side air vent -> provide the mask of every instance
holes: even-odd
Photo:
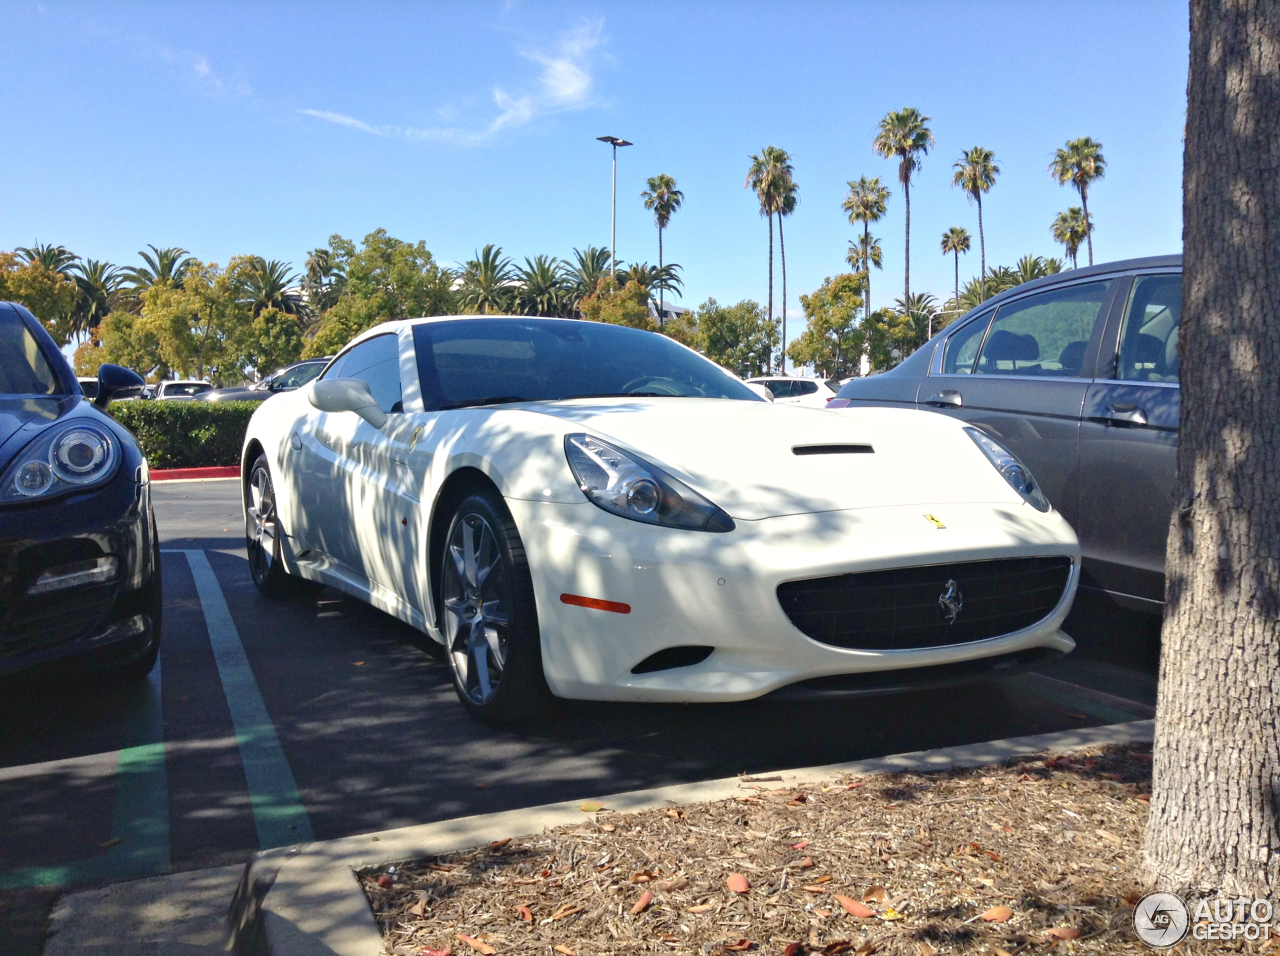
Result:
[[[875,452],[873,446],[866,444],[817,444],[813,445],[792,446],[793,454],[798,456],[821,455],[854,454],[870,454]]]
[[[701,645],[683,645],[663,649],[647,657],[632,668],[631,673],[642,674],[695,665],[707,659],[714,652],[714,647]]]

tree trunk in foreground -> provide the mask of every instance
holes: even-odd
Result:
[[[1280,478],[1280,142],[1280,5],[1271,0],[1192,0],[1189,90],[1184,176],[1185,264],[1180,342],[1182,409],[1176,502],[1168,539],[1167,580],[1151,804],[1142,853],[1142,878],[1164,890],[1274,899],[1280,892]]]

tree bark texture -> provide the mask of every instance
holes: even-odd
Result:
[[[870,259],[869,232],[869,221],[864,220],[864,241],[863,248],[868,257],[864,263],[864,267],[866,278],[866,291],[865,314],[867,320],[869,321],[871,316],[870,290],[870,270],[872,266]]]
[[[904,308],[910,310],[910,224],[911,220],[909,186],[909,173],[902,181],[904,191],[905,213],[904,273]]]
[[[778,217],[779,247],[781,262],[782,292],[782,352],[780,368],[782,374],[786,375],[787,321],[787,293],[785,249],[783,226],[783,216],[779,212]]]
[[[773,219],[771,211],[768,215],[768,232],[769,244],[768,267],[768,319],[772,324],[773,315]],[[772,355],[770,351],[766,365],[766,374],[771,374]]]
[[[976,196],[978,212],[980,243],[980,271],[981,278],[980,301],[985,301],[986,296],[985,279],[985,242],[982,207],[981,193],[979,191]]]
[[[1176,502],[1167,544],[1167,579],[1151,806],[1142,853],[1142,878],[1166,890],[1274,899],[1280,892],[1280,5],[1273,0],[1191,0],[1190,61],[1184,175],[1184,270],[1180,342],[1182,407]]]

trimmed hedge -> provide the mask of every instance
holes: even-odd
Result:
[[[110,403],[108,412],[121,424],[132,432],[152,468],[158,469],[238,465],[245,434],[250,417],[261,406],[259,402],[206,402],[159,400],[136,400]]]

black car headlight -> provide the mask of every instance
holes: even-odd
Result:
[[[21,450],[0,479],[0,503],[21,502],[50,497],[99,485],[109,480],[115,473],[121,457],[119,443],[103,426],[83,421],[74,421],[49,428]]]
[[[1013,454],[983,431],[973,427],[964,427],[966,432],[1010,486],[1029,504],[1041,512],[1049,512],[1051,505],[1027,467]]]
[[[580,488],[589,501],[607,512],[638,522],[682,529],[713,532],[727,532],[734,529],[734,523],[728,514],[682,482],[641,458],[600,439],[584,434],[570,434],[565,437],[565,449],[570,468]]]

